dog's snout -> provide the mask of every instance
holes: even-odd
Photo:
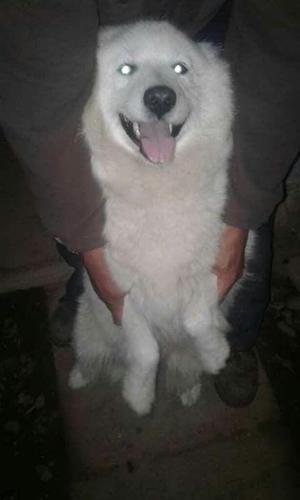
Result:
[[[147,108],[159,118],[160,118],[174,107],[176,102],[176,94],[172,88],[165,86],[154,86],[149,88],[145,91],[144,98],[144,103]]]

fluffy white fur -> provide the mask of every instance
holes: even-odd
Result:
[[[115,326],[107,309],[99,300],[87,278],[75,325],[74,340],[77,362],[70,375],[71,387],[81,387],[91,380],[104,368],[115,378],[121,378],[123,396],[133,410],[140,415],[149,412],[155,397],[155,384],[159,360],[166,362],[168,385],[177,391],[184,405],[192,405],[199,396],[201,371],[216,374],[224,365],[230,350],[225,337],[226,323],[219,308],[215,277],[212,270],[222,226],[221,217],[226,195],[227,166],[231,151],[231,130],[233,111],[231,85],[227,66],[209,44],[196,44],[166,22],[141,22],[136,24],[104,30],[100,35],[97,76],[93,92],[84,115],[84,132],[91,154],[94,175],[101,184],[106,201],[105,248],[106,261],[118,286],[126,292],[122,328]],[[157,165],[146,159],[125,132],[120,121],[120,113],[137,122],[155,120],[143,102],[144,91],[154,85],[163,85],[173,88],[177,97],[176,105],[163,117],[169,124],[184,123],[176,141],[175,156],[169,164]],[[134,64],[136,71],[131,75],[121,75],[117,69],[124,63]],[[188,68],[187,74],[176,74],[173,68],[178,61]]]

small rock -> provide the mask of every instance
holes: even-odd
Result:
[[[36,399],[34,405],[36,409],[40,409],[44,407],[45,403],[45,398],[43,394],[40,394]]]
[[[287,302],[286,307],[292,311],[299,312],[300,312],[300,296],[294,296],[287,300]]]
[[[278,301],[272,300],[270,304],[270,308],[276,311],[280,311],[284,309],[284,302],[282,301]]]
[[[289,360],[280,356],[277,354],[275,354],[272,359],[274,360],[272,361],[278,364],[278,363],[283,367],[289,370],[290,372],[295,373],[293,363]]]
[[[37,423],[35,428],[38,435],[42,436],[46,434],[46,429],[45,425],[41,424],[42,423]]]
[[[22,353],[20,357],[20,359],[21,363],[25,363],[24,364],[28,362],[30,360],[30,356],[26,353]]]
[[[38,475],[40,480],[44,482],[47,482],[51,480],[53,475],[49,468],[50,467],[48,467],[44,465],[39,465],[37,466],[36,467],[36,471]]]
[[[285,323],[290,326],[293,326],[293,312],[286,308],[282,311],[282,316],[284,323]]]
[[[293,284],[296,288],[299,293],[300,291],[300,255],[299,255],[292,257],[289,261],[288,266],[288,270],[289,276]]]
[[[294,329],[293,328],[282,321],[279,321],[277,324],[278,329],[287,335],[288,337],[293,338],[297,337],[297,335]]]
[[[10,432],[16,434],[19,432],[20,428],[20,426],[18,422],[16,421],[7,421],[4,427],[7,432]]]
[[[18,396],[18,404],[22,406],[27,407],[32,403],[32,397],[28,394],[23,393],[25,392],[20,392]]]

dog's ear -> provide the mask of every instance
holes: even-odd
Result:
[[[98,38],[98,48],[101,46],[111,43],[112,41],[124,31],[125,26],[123,25],[119,26],[108,26],[101,28]]]
[[[222,56],[222,48],[215,45],[209,42],[198,42],[197,45],[199,52],[209,61],[216,61],[216,59],[220,59]]]
[[[229,79],[230,70],[228,62],[224,58],[224,52],[222,47],[216,45],[209,42],[197,42],[197,48],[198,52],[202,58],[208,62],[208,66],[212,68],[218,69],[220,75],[226,76],[226,74]],[[226,85],[232,87],[228,80]]]

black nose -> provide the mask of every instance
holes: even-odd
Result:
[[[160,118],[174,107],[176,100],[176,95],[174,91],[170,88],[166,86],[155,86],[147,89],[144,94],[144,103],[147,108],[159,118]]]

